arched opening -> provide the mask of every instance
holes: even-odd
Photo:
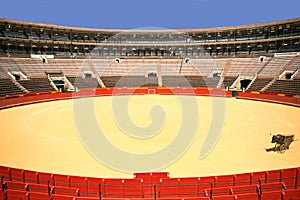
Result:
[[[292,73],[286,73],[285,76],[286,81],[287,80],[291,80],[291,79],[293,75]]]
[[[245,79],[240,81],[241,87],[241,89],[246,89],[248,87],[252,80],[248,79]]]

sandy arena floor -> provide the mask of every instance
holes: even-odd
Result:
[[[203,159],[199,159],[199,154],[212,120],[212,103],[210,97],[196,97],[199,110],[199,119],[197,133],[190,147],[180,158],[170,165],[159,170],[170,172],[170,177],[195,176],[205,176],[248,172],[300,166],[300,140],[294,141],[286,152],[282,154],[274,152],[266,152],[265,148],[273,147],[270,134],[282,133],[286,135],[294,134],[296,139],[300,139],[300,108],[276,104],[255,101],[241,100],[233,98],[224,99],[226,112],[224,122],[220,122],[223,126],[222,133],[213,150]],[[0,165],[56,173],[100,177],[132,177],[132,173],[121,172],[103,164],[94,158],[83,146],[79,137],[74,120],[73,109],[73,100],[60,100],[60,101],[41,103],[7,109],[0,111],[0,132],[1,136],[0,143]],[[123,133],[112,114],[112,97],[94,97],[94,110],[98,125],[112,144],[125,151],[140,154],[151,153],[163,148],[174,140],[181,125],[181,106],[175,96],[147,95],[131,97],[128,108],[131,119],[137,126],[143,127],[151,124],[150,109],[157,104],[163,109],[166,115],[166,119],[158,134],[148,139],[142,139],[131,137]],[[86,116],[82,116],[83,121],[90,119]]]

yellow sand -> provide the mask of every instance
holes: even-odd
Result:
[[[277,104],[244,100],[238,100],[234,98],[224,99],[226,103],[226,116],[223,126],[222,135],[211,153],[203,159],[199,159],[199,153],[211,122],[212,117],[212,103],[210,97],[196,97],[199,109],[199,123],[196,137],[190,147],[181,158],[167,167],[160,170],[170,172],[170,177],[195,176],[203,176],[229,174],[300,166],[300,141],[294,141],[289,150],[282,154],[271,152],[266,153],[265,148],[272,147],[270,134],[282,133],[286,135],[295,134],[296,139],[300,138],[299,108]],[[74,121],[73,112],[73,100],[61,100],[53,102],[41,103],[8,109],[0,110],[0,132],[1,136],[0,143],[0,165],[55,173],[99,177],[132,177],[132,174],[115,170],[99,162],[84,148],[79,138]],[[95,97],[95,112],[98,124],[112,144],[128,152],[137,153],[149,153],[157,151],[172,142],[178,132],[182,121],[180,104],[175,96],[146,95],[148,96],[132,96],[128,108],[131,119],[136,125],[142,127],[151,124],[150,109],[156,105],[160,105],[167,117],[164,125],[156,136],[148,139],[139,139],[130,137],[122,132],[118,126],[112,114],[112,97]]]

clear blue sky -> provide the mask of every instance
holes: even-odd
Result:
[[[104,0],[82,0],[84,1],[69,0],[1,0],[1,8],[0,17],[26,21],[80,27],[104,28],[121,29],[130,29],[152,27],[157,27],[171,29],[213,27],[249,24],[266,22],[292,18],[300,17],[300,0],[252,0],[248,1],[244,0]]]

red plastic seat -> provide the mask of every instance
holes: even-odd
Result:
[[[143,198],[143,190],[142,179],[136,178],[134,179],[104,179],[104,181],[102,193],[104,197],[109,198],[107,197],[118,198]]]
[[[282,191],[280,190],[276,191],[274,191],[262,192],[260,199],[261,200],[281,200],[282,196]]]
[[[24,191],[16,190],[9,189],[5,191],[6,200],[29,200],[28,192],[26,191]]]
[[[37,192],[28,192],[29,196],[29,200],[45,200],[50,199],[50,198],[47,193]]]
[[[281,177],[281,170],[270,170],[272,171],[267,171],[266,174],[266,183],[276,182],[280,182],[281,180],[280,181]]]
[[[29,183],[28,184],[28,191],[30,192],[34,192],[43,193],[50,194],[51,192],[51,187],[48,187],[48,185],[41,184]]]
[[[87,178],[88,193],[87,196],[92,197],[99,197],[100,192],[104,191],[104,179],[96,178],[89,178],[91,177]]]
[[[27,191],[28,189],[28,184],[22,182],[10,181],[6,181],[3,186],[5,190],[10,189],[14,190]]]
[[[143,198],[143,184],[142,179],[134,178],[136,179],[123,179],[123,191],[125,195],[124,197],[129,198]],[[107,183],[107,181],[104,182]]]
[[[235,186],[230,188],[232,189],[230,189],[232,194],[237,194],[252,193],[257,193],[258,187],[257,185],[244,185],[242,186]]]
[[[139,178],[144,180],[142,181],[146,184],[152,184],[159,183],[159,180],[163,178],[169,178],[169,173],[167,172],[149,172],[151,173],[145,172],[147,173],[134,173],[135,178]]]
[[[180,184],[180,187],[178,187],[178,193],[180,196],[189,197],[203,197],[204,195],[203,189],[198,187],[198,186],[200,182],[200,178],[192,178],[186,177],[188,178],[175,178],[177,179],[179,184]]]
[[[181,199],[188,200],[208,200],[211,198],[207,197],[184,197],[186,198],[180,197],[168,197],[164,198],[155,198],[158,200],[183,200]],[[139,200],[143,200],[145,199],[141,199]],[[150,200],[150,198],[148,199]],[[153,198],[151,199],[153,200]]]
[[[215,188],[220,187],[221,187],[221,188],[234,186],[235,180],[235,176],[233,175],[226,175],[224,176],[216,176],[215,179]]]
[[[24,170],[24,181],[27,183],[33,183],[37,184],[38,182],[38,173],[34,171]]]
[[[76,200],[99,200],[99,197],[76,197]]]
[[[219,187],[221,188],[213,188],[211,192],[210,189],[208,192],[209,194],[212,193],[213,198],[215,196],[230,195],[231,193],[231,188],[229,187],[221,187],[223,188]]]
[[[109,198],[125,198],[124,195],[123,190],[123,186],[122,179],[105,179],[104,182],[102,193],[104,197]]]
[[[41,184],[47,185],[49,181],[50,185],[53,185],[53,178],[52,174],[48,173],[44,173],[40,172],[38,174],[38,183]]]
[[[284,183],[278,182],[273,182],[275,183],[271,183],[261,184],[261,188],[262,192],[267,191],[274,191],[281,190],[285,189],[285,187]]]
[[[210,189],[212,185],[213,188],[215,184],[215,177],[211,176],[212,177],[201,177],[199,182],[198,183],[198,189]]]
[[[267,176],[266,172],[254,172],[252,173],[251,174],[251,184],[258,184],[260,179],[261,183],[265,183],[266,182],[266,178]]]
[[[236,194],[235,197],[236,195],[236,200],[258,200],[259,198],[258,194],[256,193],[242,193],[240,194]]]
[[[123,198],[102,198],[102,200],[129,200],[131,199]]]
[[[159,198],[165,198],[174,197],[174,198],[178,196],[179,194],[178,195],[179,184],[178,179],[174,178],[175,179],[171,179],[165,178],[167,179],[161,179],[159,184],[156,187],[156,194],[157,194]],[[196,197],[196,194],[195,195]]]
[[[300,200],[300,189],[289,189],[282,192],[282,194],[283,196],[281,197],[283,197],[282,200]]]
[[[76,197],[69,195],[62,195],[58,194],[54,194],[51,196],[51,200],[76,200]]]
[[[282,176],[281,174],[281,181],[286,185],[287,189],[296,189],[297,172],[297,168],[291,168],[289,169],[282,169],[281,172]]]
[[[53,185],[56,186],[70,187],[70,181],[69,176],[65,175],[53,174]]]
[[[236,174],[235,177],[235,181],[234,186],[248,185],[251,184],[251,173],[246,173],[242,174]]]
[[[79,196],[79,192],[80,193],[78,188],[65,187],[59,186],[53,186],[52,189],[52,194],[59,194],[66,195],[75,196]]]
[[[161,179],[165,179],[169,178],[169,173],[167,172],[149,172],[151,173],[145,172],[147,173],[134,173],[135,179],[138,178],[143,180],[143,197],[149,198],[153,196],[154,187],[152,186],[155,184],[159,184]]]
[[[80,196],[87,196],[88,191],[87,182],[87,178],[85,177],[74,176],[70,176],[69,178],[70,182],[70,187],[77,188],[79,188],[80,192]]]
[[[12,168],[9,169],[10,176],[12,181],[25,182],[24,179],[24,170],[20,169]]]
[[[11,179],[9,171],[10,168],[9,167],[1,166],[0,167],[0,177],[3,182],[6,181],[10,181]],[[2,182],[1,184],[3,184]]]
[[[236,196],[234,195],[222,195],[218,196],[214,196],[213,195],[212,200],[235,200],[236,198]]]

